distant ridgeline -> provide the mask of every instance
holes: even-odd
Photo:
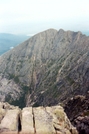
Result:
[[[30,39],[30,34],[29,36],[21,35],[17,35],[5,33],[0,33],[0,55],[1,55],[10,50],[11,49],[12,49],[19,44],[24,41],[28,39],[29,37]],[[81,32],[84,34],[88,36],[89,36],[89,32]]]

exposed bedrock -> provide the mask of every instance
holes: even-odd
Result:
[[[10,105],[7,103],[0,103],[0,134],[78,134],[78,133],[75,127],[72,126],[64,111],[64,110],[61,106],[43,107],[26,107],[21,110],[19,107],[15,107]]]

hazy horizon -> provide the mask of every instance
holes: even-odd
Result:
[[[9,34],[19,36],[26,36],[30,37],[35,35],[46,30],[49,30],[47,29],[40,31],[36,33],[32,34],[19,33],[15,34],[17,33],[7,33],[9,32],[5,33],[0,33],[1,34],[7,34],[8,35]],[[89,31],[81,31],[79,32],[83,32],[81,33],[84,34],[88,36],[89,36]],[[74,32],[78,32],[78,31],[74,31]],[[56,30],[58,30],[57,28]],[[67,31],[66,29],[65,31]],[[71,31],[73,31],[72,29]],[[50,29],[50,28],[49,27],[49,29]],[[59,28],[59,30],[60,30],[60,29]],[[63,28],[63,30],[64,30],[64,29]],[[69,28],[69,30],[70,30],[70,29]]]
[[[75,31],[88,32],[89,30],[89,9],[88,4],[89,6],[89,1],[87,0],[81,0],[83,1],[78,0],[72,1],[74,0],[44,0],[46,1],[38,0],[39,1],[33,0],[4,0],[2,1],[0,0],[0,33],[4,33],[17,34],[33,35],[40,32],[51,28],[56,29],[58,30],[62,28],[63,29],[66,31],[68,30]]]

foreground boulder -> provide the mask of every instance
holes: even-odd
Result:
[[[22,112],[21,123],[22,128],[22,132],[27,133],[31,132],[29,133],[34,134],[34,129],[33,122],[33,118],[32,107],[25,107],[27,108],[23,108]]]
[[[30,107],[26,107],[22,109],[22,110],[17,107],[12,106],[7,103],[0,103],[0,134],[78,134],[77,130],[71,124],[65,113],[63,108],[61,106],[43,107],[34,107],[36,108]]]
[[[0,133],[6,134],[7,133],[18,133],[19,120],[20,118],[21,110],[17,107],[15,107],[7,103],[0,102]]]
[[[77,129],[79,133],[80,134],[89,134],[89,91],[86,96],[78,95],[70,99],[65,106],[65,111],[67,114],[67,115],[71,122]]]

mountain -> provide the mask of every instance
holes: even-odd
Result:
[[[35,35],[29,39],[3,55],[0,58],[0,101],[6,101],[10,103],[10,104],[19,105],[20,107],[29,106],[37,106],[41,105],[45,106],[49,105],[55,105],[61,102],[65,102],[72,97],[79,94],[82,95],[86,94],[89,89],[89,37],[88,37],[80,32],[66,31],[65,31],[61,29],[59,31],[52,29],[50,29]]]
[[[30,37],[23,35],[17,35],[5,33],[0,33],[0,55],[6,52],[14,47],[24,41],[28,39]]]

